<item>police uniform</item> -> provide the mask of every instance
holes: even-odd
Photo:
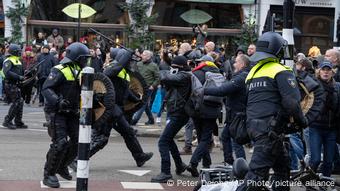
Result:
[[[268,32],[259,38],[257,45],[257,52],[250,59],[258,63],[251,69],[246,79],[247,89],[247,110],[246,108],[248,134],[253,142],[254,150],[249,166],[249,170],[245,178],[245,183],[240,186],[237,191],[250,190],[259,191],[264,182],[268,180],[270,167],[275,171],[271,181],[281,181],[277,186],[273,185],[273,190],[289,190],[289,186],[281,186],[283,182],[289,180],[289,174],[290,170],[288,150],[284,134],[288,123],[293,119],[295,123],[301,127],[305,127],[307,122],[300,107],[300,94],[295,77],[291,69],[279,63],[279,52],[283,50],[284,46],[283,38],[279,35],[273,32]],[[270,44],[277,43],[276,47]]]
[[[77,154],[78,133],[79,125],[80,91],[81,93],[80,81],[79,83],[81,68],[80,57],[86,57],[90,56],[88,49],[86,46],[80,43],[74,43],[66,49],[66,57],[59,63],[62,63],[52,68],[50,73],[43,85],[42,92],[46,102],[44,109],[49,119],[50,124],[48,127],[48,132],[51,138],[52,142],[46,157],[46,161],[44,169],[44,176],[43,183],[48,186],[56,188],[60,186],[56,174],[57,173],[64,178],[68,180],[72,180],[72,176],[69,174],[67,166],[74,160]]]
[[[112,49],[111,52],[111,57],[115,59],[108,68],[104,69],[104,74],[108,76],[111,80],[115,88],[116,98],[116,102],[114,108],[111,108],[112,112],[111,111],[112,115],[105,125],[105,128],[96,128],[93,130],[93,134],[90,147],[90,156],[92,156],[97,152],[105,147],[108,141],[112,128],[114,129],[123,137],[127,147],[131,153],[136,162],[138,167],[143,166],[146,161],[150,159],[153,155],[153,153],[144,153],[142,148],[136,136],[134,129],[131,127],[123,114],[124,101],[128,99],[136,101],[141,101],[133,95],[129,88],[130,77],[126,70],[127,65],[130,61],[131,57],[131,53],[125,50],[121,49]]]
[[[24,74],[22,63],[20,61],[20,54],[21,50],[20,46],[15,44],[11,44],[8,51],[10,55],[4,62],[3,67],[3,73],[5,77],[5,89],[6,95],[12,104],[9,109],[8,113],[5,118],[3,125],[4,126],[10,129],[23,128],[28,128],[22,121],[23,107],[23,100],[21,96],[21,91],[19,86],[20,82],[24,80],[23,74]],[[15,124],[12,123],[13,118]]]

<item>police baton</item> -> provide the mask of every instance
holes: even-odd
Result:
[[[136,61],[140,61],[141,58],[142,57],[136,54],[135,53],[135,52],[128,48],[127,48],[124,46],[116,42],[112,39],[98,31],[92,28],[89,28],[89,30],[93,31],[93,32],[107,40],[112,43],[118,46],[118,47],[126,50],[133,53],[133,56],[136,58],[131,58]]]
[[[77,174],[76,191],[88,191],[89,164],[89,157],[91,137],[92,112],[93,102],[93,92],[94,70],[92,67],[86,67],[82,70],[81,85],[81,97],[79,125],[78,153],[77,168]]]

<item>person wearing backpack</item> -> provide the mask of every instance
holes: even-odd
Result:
[[[256,44],[257,50],[250,58],[250,60],[257,63],[250,71],[246,79],[247,91],[246,125],[248,134],[254,146],[254,151],[249,164],[249,170],[245,176],[245,180],[237,189],[237,191],[257,191],[262,189],[267,186],[261,183],[268,181],[270,168],[275,172],[271,178],[273,184],[272,188],[274,191],[278,190],[283,191],[289,190],[289,186],[282,184],[284,182],[288,182],[290,173],[289,156],[287,151],[288,141],[285,135],[289,123],[292,123],[292,129],[298,131],[299,129],[306,128],[308,124],[308,120],[303,114],[300,104],[301,97],[295,75],[290,67],[279,64],[284,55],[284,51],[287,46],[287,41],[284,40],[282,36],[274,32],[265,32],[258,40]]]
[[[209,95],[220,96],[222,97],[227,96],[227,105],[230,109],[230,112],[227,112],[226,116],[227,120],[226,119],[226,124],[222,132],[222,139],[224,158],[224,162],[230,165],[232,165],[234,161],[232,153],[232,146],[237,158],[241,157],[245,159],[246,158],[244,149],[242,145],[237,144],[234,140],[232,142],[229,132],[229,127],[233,118],[235,117],[236,113],[241,112],[245,113],[246,107],[246,89],[245,80],[248,74],[249,70],[250,61],[248,55],[242,54],[236,57],[234,65],[234,74],[230,81],[227,81],[220,86],[222,87],[212,87],[204,89],[204,95]]]
[[[191,89],[191,74],[187,71],[190,71],[190,68],[187,63],[187,59],[183,56],[177,56],[172,61],[170,70],[160,70],[160,77],[161,83],[165,85],[168,91],[167,96],[167,114],[169,117],[169,121],[159,139],[158,146],[161,158],[161,173],[151,179],[151,182],[155,182],[164,183],[172,178],[170,164],[171,166],[170,152],[175,162],[176,170],[176,174],[179,175],[185,171],[187,167],[187,165],[183,163],[179,152],[176,144],[174,138],[179,131],[188,121],[189,117],[186,113],[184,108],[188,99],[190,95]]]
[[[220,72],[218,67],[213,63],[213,57],[206,55],[201,58],[202,62],[195,68],[193,69],[192,84],[192,91],[191,96],[186,106],[186,111],[190,117],[192,117],[197,133],[198,141],[198,145],[191,158],[190,163],[187,169],[192,175],[194,177],[198,177],[199,173],[197,169],[198,164],[201,159],[203,159],[203,168],[209,168],[211,164],[211,160],[209,151],[209,147],[212,140],[212,136],[213,128],[217,126],[216,120],[219,116],[222,105],[222,97],[221,100],[217,97],[210,97],[213,99],[204,98],[205,96],[200,97],[200,96],[194,97],[196,89],[195,84],[199,83],[201,86],[197,88],[202,90],[205,85],[206,81],[211,81],[206,79],[206,76],[213,76],[220,77],[224,81],[225,79]],[[193,78],[197,79],[197,83],[193,83]]]

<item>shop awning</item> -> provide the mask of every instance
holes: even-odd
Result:
[[[222,3],[237,4],[254,4],[255,2],[255,0],[182,0],[180,1],[193,2],[209,3]]]

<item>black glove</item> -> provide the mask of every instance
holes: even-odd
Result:
[[[68,100],[64,99],[63,99],[59,101],[58,106],[59,110],[67,110],[67,108],[70,108],[70,102]]]
[[[299,122],[300,123],[296,123],[295,125],[297,129],[304,129],[308,127],[308,120],[304,115]]]

